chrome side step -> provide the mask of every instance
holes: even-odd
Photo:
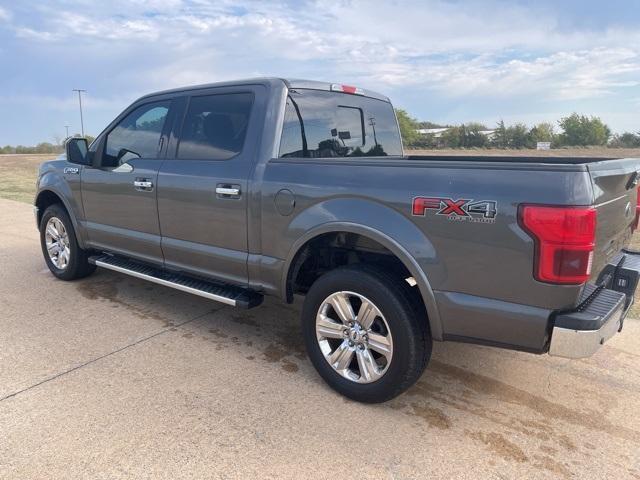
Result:
[[[104,254],[88,258],[90,262],[97,266],[136,277],[145,280],[196,295],[239,308],[251,308],[262,304],[263,296],[250,290],[217,282],[205,280],[177,273],[167,271],[135,261],[116,256]]]

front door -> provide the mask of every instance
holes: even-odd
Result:
[[[134,106],[106,135],[97,150],[92,168],[84,168],[82,172],[82,198],[89,243],[91,247],[115,252],[155,263],[162,263],[163,259],[161,248],[156,195],[158,171],[163,157],[171,100],[162,100]]]
[[[202,276],[215,278],[235,284],[246,284],[248,280],[247,267],[247,229],[248,179],[254,163],[254,158],[259,127],[256,117],[259,87],[245,86],[237,89],[217,88],[190,96],[181,127],[176,121],[177,139],[172,144],[160,170],[158,181],[158,204],[163,253],[166,266]]]

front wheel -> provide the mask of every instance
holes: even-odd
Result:
[[[48,267],[57,278],[64,280],[72,280],[86,277],[95,271],[96,267],[88,262],[88,252],[80,248],[70,217],[64,208],[57,203],[48,207],[43,214],[40,225],[40,236],[42,251]]]
[[[340,393],[354,400],[369,403],[384,402],[400,394],[417,381],[427,364],[431,353],[431,340],[426,323],[426,318],[420,318],[419,311],[403,279],[390,276],[380,270],[364,265],[355,265],[336,269],[320,277],[311,287],[305,299],[302,315],[303,333],[308,354],[315,368],[327,383]]]

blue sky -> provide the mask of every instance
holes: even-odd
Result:
[[[640,131],[640,1],[515,0],[297,1],[112,0],[107,2],[76,0],[19,2],[0,0],[0,144],[33,144],[64,136],[66,121],[71,125],[71,132],[80,132],[79,116],[72,88],[86,88],[85,131],[94,135],[133,100],[145,93],[172,87],[256,76],[278,76],[326,80],[355,85],[382,92],[418,119],[451,123],[481,121],[491,126],[501,118],[508,122],[554,121],[573,111],[601,116],[616,131]]]

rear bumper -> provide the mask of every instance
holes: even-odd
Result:
[[[548,354],[568,358],[582,358],[591,356],[608,340],[621,330],[626,316],[634,301],[634,295],[640,276],[640,253],[625,251],[604,269],[596,284],[587,285],[577,308],[571,311],[556,313]]]

